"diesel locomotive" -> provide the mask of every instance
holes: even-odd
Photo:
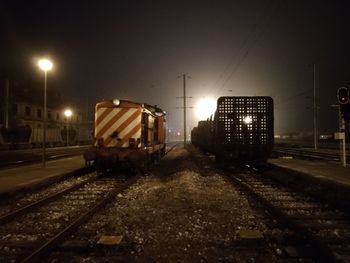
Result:
[[[227,163],[233,161],[241,162],[258,161],[267,159],[273,149],[274,139],[274,121],[273,100],[271,97],[255,96],[247,97],[249,96],[239,97],[220,97],[217,101],[217,106],[215,114],[205,121],[200,121],[197,126],[191,132],[191,143],[204,151],[212,153],[215,157],[216,161],[222,163]]]
[[[84,153],[84,158],[87,164],[93,163],[98,171],[104,171],[122,166],[140,169],[144,171],[149,169],[155,161],[165,155],[166,144],[165,143],[166,113],[156,106],[124,100],[115,99],[96,103],[95,111],[94,136],[95,141],[94,145]]]

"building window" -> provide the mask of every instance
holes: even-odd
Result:
[[[26,116],[30,116],[31,114],[31,108],[28,106],[26,106],[25,109],[25,114]]]
[[[56,120],[59,121],[59,116],[60,118],[59,112],[56,112]]]
[[[42,118],[42,113],[41,109],[37,109],[37,116],[38,118]]]
[[[18,104],[13,104],[12,107],[13,114],[18,114]]]

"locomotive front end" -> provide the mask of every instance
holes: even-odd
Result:
[[[93,161],[97,168],[103,167],[108,168],[115,166],[120,163],[135,161],[135,159],[141,159],[142,152],[135,154],[135,150],[140,149],[141,147],[141,130],[142,104],[115,99],[108,101],[104,101],[96,104],[95,115],[95,123],[94,136],[95,140],[94,147],[85,152],[84,157],[87,162]]]
[[[94,137],[95,139],[94,146],[84,153],[84,157],[87,163],[94,163],[97,170],[105,171],[114,168],[122,166],[127,166],[144,170],[155,161],[160,159],[165,153],[165,124],[166,120],[164,112],[156,106],[133,102],[125,100],[113,99],[115,100],[103,101],[96,104]]]

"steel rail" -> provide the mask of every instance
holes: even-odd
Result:
[[[66,236],[70,234],[81,225],[97,212],[98,210],[102,208],[113,198],[120,192],[135,182],[137,180],[134,178],[130,180],[125,184],[119,185],[110,192],[100,201],[85,213],[79,217],[73,222],[63,230],[57,234],[55,236],[45,243],[31,254],[21,261],[19,262],[24,263],[35,262],[39,261],[42,256],[50,249],[56,245],[63,240]]]
[[[296,149],[286,148],[276,148],[274,151],[275,153],[280,154],[288,154],[301,157],[310,158],[314,159],[323,160],[338,161],[340,160],[339,153],[320,152]],[[347,157],[350,157],[348,154]]]
[[[34,157],[23,160],[9,161],[4,163],[0,163],[0,169],[12,168],[10,167],[12,167],[25,165],[38,163],[40,162],[42,157],[40,156],[34,156]],[[57,154],[47,156],[47,160],[55,160],[70,157],[81,155],[82,155],[82,152],[78,152],[80,153],[75,153]]]
[[[175,147],[176,147],[181,143],[178,143],[174,144],[174,145],[170,147],[171,148],[167,150],[165,154],[165,155],[172,151]]]
[[[317,262],[337,262],[335,256],[329,247],[324,243],[305,227],[303,226],[295,220],[293,220],[293,217],[286,214],[280,209],[274,205],[261,195],[256,192],[253,188],[249,186],[249,183],[231,175],[232,174],[226,174],[230,180],[237,185],[251,196],[262,204],[277,220],[287,227],[291,228],[295,231],[303,234],[303,238],[313,246],[314,250],[314,255],[318,255]]]
[[[0,224],[2,224],[6,223],[23,214],[46,204],[57,199],[63,195],[78,189],[89,183],[93,182],[93,181],[97,180],[97,177],[92,177],[83,182],[74,185],[70,187],[48,196],[34,202],[25,206],[0,216]]]

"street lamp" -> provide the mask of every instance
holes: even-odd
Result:
[[[43,147],[42,145],[43,150],[42,159],[42,164],[44,168],[46,165],[46,128],[47,108],[47,72],[51,70],[53,66],[53,64],[50,60],[46,59],[41,59],[38,61],[38,65],[40,69],[44,71],[44,109],[43,128]]]
[[[70,109],[66,109],[64,112],[64,114],[67,118],[67,139],[66,137],[67,141],[67,147],[69,144],[69,130],[68,121],[69,119],[72,115],[73,114],[71,110]]]

